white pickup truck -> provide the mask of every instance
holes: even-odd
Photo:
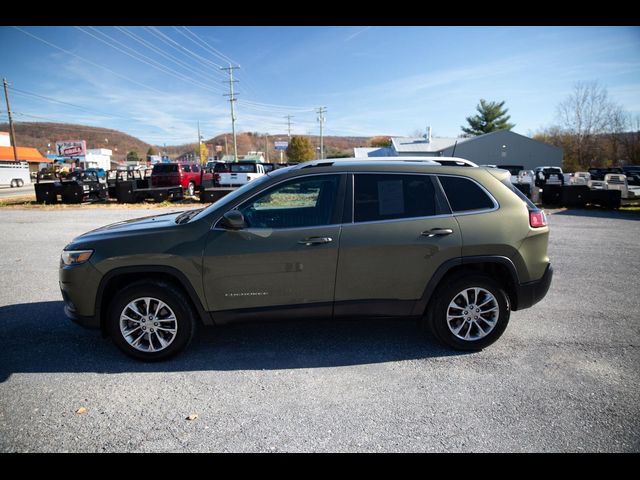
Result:
[[[264,166],[260,163],[248,162],[236,162],[232,163],[229,163],[227,171],[220,171],[219,174],[220,178],[219,183],[221,187],[230,186],[241,186],[266,174]]]

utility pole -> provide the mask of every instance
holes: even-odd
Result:
[[[241,68],[238,66],[232,66],[230,63],[229,67],[221,67],[221,70],[225,70],[228,71],[229,77],[228,84],[229,82],[229,94],[222,94],[229,97],[231,108],[232,132],[233,136],[234,162],[238,162],[237,149],[237,140],[236,136],[235,125],[236,117],[234,103],[237,99],[234,94],[234,89],[233,84],[238,81],[233,79],[233,70]]]
[[[269,163],[269,144],[268,133],[265,133],[265,147],[266,163]]]
[[[291,135],[291,118],[293,118],[293,116],[291,115],[286,115],[285,118],[287,118],[288,128],[288,137],[290,141]]]
[[[228,142],[227,135],[224,136],[225,142],[225,156],[228,156]]]
[[[13,148],[14,157],[14,161],[18,161],[16,142],[15,133],[14,129],[11,109],[9,100],[8,91],[8,84],[6,78],[3,78],[4,89],[7,108],[8,117],[10,129],[10,137]]]
[[[318,120],[320,124],[320,159],[324,159],[323,138],[323,126],[325,119],[323,115],[323,114],[327,112],[327,108],[325,107],[319,107],[316,111],[318,114]]]

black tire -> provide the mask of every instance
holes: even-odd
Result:
[[[15,188],[17,185],[17,181],[16,179],[12,179],[10,182],[10,186],[11,188]]]
[[[24,185],[24,181],[22,179],[18,179],[16,182],[16,185],[19,189],[19,187],[23,187]]]
[[[119,291],[112,300],[108,313],[107,322],[107,329],[116,346],[127,355],[143,361],[157,361],[167,359],[177,354],[188,346],[193,337],[195,330],[195,317],[191,305],[181,290],[172,284],[167,282],[140,281],[132,284]],[[129,344],[120,329],[120,315],[128,304],[134,300],[143,297],[150,297],[162,301],[172,310],[175,315],[177,327],[175,337],[167,347],[158,351],[142,351]]]
[[[504,287],[490,277],[480,274],[468,274],[451,279],[437,289],[423,320],[424,326],[437,340],[445,345],[457,350],[470,351],[479,351],[495,342],[505,332],[510,316],[510,302]],[[494,327],[487,335],[476,340],[466,340],[456,337],[447,324],[447,312],[449,305],[459,293],[466,289],[475,287],[482,288],[492,294],[497,303],[499,311],[498,317]],[[478,331],[476,326],[474,333]]]
[[[189,182],[187,189],[187,196],[191,197],[194,196],[195,192],[195,186],[194,182]]]

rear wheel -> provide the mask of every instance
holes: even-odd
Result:
[[[24,181],[21,179],[17,179],[16,182],[16,186],[18,187],[22,187],[24,185]]]
[[[15,188],[17,185],[17,181],[16,179],[12,179],[10,183],[10,187],[13,188]]]
[[[424,320],[429,330],[438,340],[446,345],[459,350],[480,350],[495,342],[505,332],[510,316],[510,307],[508,297],[503,287],[488,276],[482,275],[468,275],[457,279],[439,289],[434,295],[434,299]]]
[[[195,327],[195,322],[192,308],[182,292],[172,284],[161,282],[136,282],[117,293],[111,304],[108,316],[108,330],[116,346],[128,355],[141,360],[154,361],[166,359],[178,353],[188,345],[192,338]]]

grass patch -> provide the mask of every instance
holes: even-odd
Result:
[[[13,197],[0,200],[0,208],[13,209],[31,209],[48,210],[85,209],[134,209],[139,208],[150,209],[154,209],[176,207],[182,207],[189,208],[206,206],[199,202],[191,200],[171,202],[172,201],[165,201],[156,203],[152,201],[131,204],[121,203],[111,200],[99,202],[78,204],[41,204],[36,202],[32,195],[23,197]]]

